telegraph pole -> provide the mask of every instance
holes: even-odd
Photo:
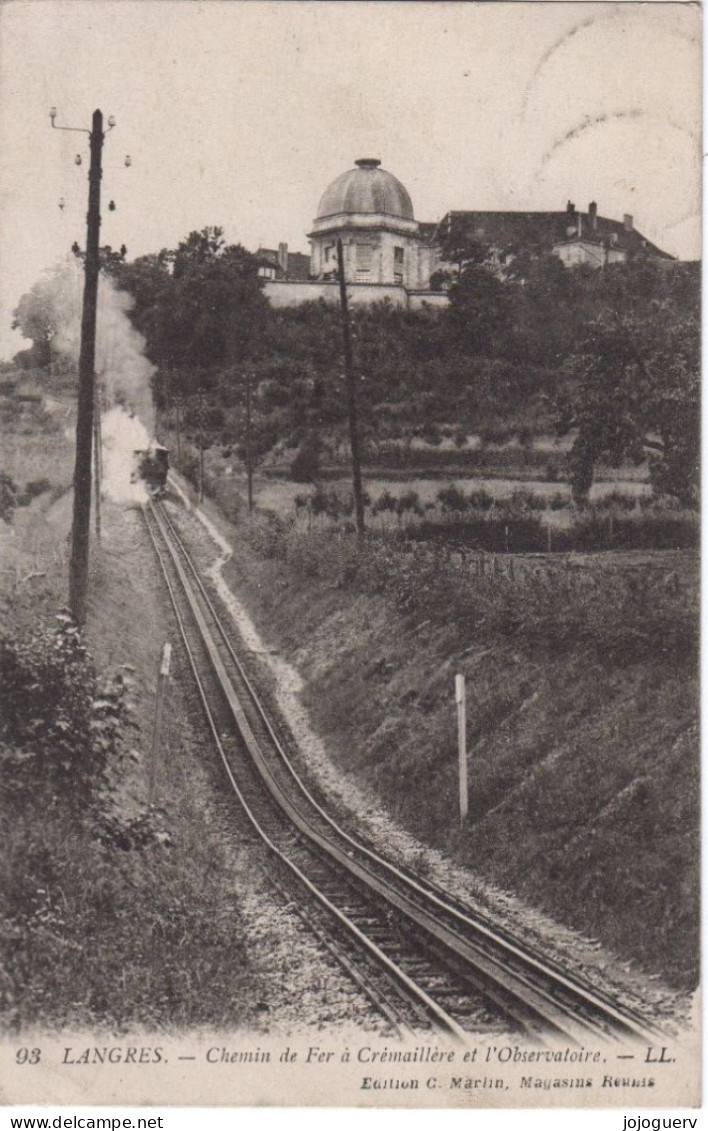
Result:
[[[182,472],[182,431],[184,412],[184,405],[183,398],[178,394],[174,400],[174,419],[176,423],[177,437],[177,462],[180,473]]]
[[[204,499],[204,454],[205,434],[206,412],[206,403],[203,391],[200,390],[196,395],[196,414],[199,432],[199,439],[198,441],[199,451],[198,503],[202,503]]]
[[[253,477],[252,458],[251,435],[251,374],[247,371],[246,378],[246,430],[245,445],[247,480],[247,487],[248,507],[249,513],[253,511]]]
[[[84,268],[85,275],[78,374],[78,391],[75,464],[73,483],[74,494],[69,575],[69,605],[78,625],[85,624],[88,580],[91,501],[92,448],[94,443],[96,317],[100,260],[99,256],[101,163],[104,134],[102,113],[98,109],[93,112],[91,129],[56,126],[57,109],[53,106],[49,112],[52,129],[88,134],[90,141],[90,159],[86,250]],[[95,432],[97,491],[97,507],[99,506],[100,460],[100,415]],[[115,126],[115,118],[109,115],[107,133]],[[97,532],[100,532],[100,515],[97,509]],[[126,155],[124,165],[131,166],[131,157]],[[74,162],[81,166],[82,159],[79,153]],[[65,205],[62,198],[60,209]]]
[[[462,827],[467,820],[469,803],[467,761],[466,722],[466,697],[465,676],[458,673],[455,677],[455,695],[457,707],[458,723],[458,755],[459,777],[459,799],[460,821]]]
[[[96,386],[95,393],[93,428],[93,457],[94,491],[95,529],[97,541],[101,542],[101,481],[103,472],[102,463],[101,418],[101,410],[100,391]]]
[[[341,238],[337,238],[337,250],[344,362],[348,397],[348,408],[353,487],[357,535],[361,539],[365,532],[364,507],[361,473],[361,467],[353,359],[348,311],[343,249]]]
[[[102,113],[97,109],[93,115],[90,137],[90,160],[85,273],[78,380],[79,379],[74,480],[73,517],[69,574],[69,604],[77,624],[85,624],[88,581],[93,424],[95,392],[94,387],[97,294],[98,290],[100,213],[101,160],[104,135]]]

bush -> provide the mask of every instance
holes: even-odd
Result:
[[[194,487],[198,487],[199,477],[199,458],[192,453],[184,453],[182,460],[182,464],[181,471],[183,475]]]
[[[700,543],[700,528],[697,518],[654,515],[643,515],[635,517],[616,518],[591,512],[576,520],[567,534],[571,549],[592,551],[617,549],[628,550],[665,550],[696,549]]]
[[[316,480],[320,469],[321,453],[319,444],[307,440],[299,449],[290,465],[290,475],[293,482],[310,483]]]
[[[374,515],[382,513],[395,513],[397,509],[397,500],[386,488],[376,499],[371,508]]]
[[[490,424],[483,427],[480,432],[480,440],[483,445],[500,446],[508,442],[511,437],[511,432],[508,427],[501,425],[494,425]]]
[[[422,517],[424,510],[417,491],[411,489],[402,493],[398,498],[396,504],[396,512],[399,519],[409,515],[418,517]]]
[[[547,453],[533,448],[527,449],[518,446],[492,449],[482,446],[477,448],[463,447],[453,449],[445,448],[417,448],[407,449],[405,445],[391,441],[384,441],[377,447],[375,460],[364,461],[370,467],[373,461],[378,469],[417,469],[446,475],[457,474],[469,474],[472,470],[487,474],[493,473],[500,477],[516,477],[533,472],[535,478],[543,474],[548,462]]]
[[[546,548],[547,538],[544,526],[538,518],[530,516],[526,518],[498,517],[487,518],[450,520],[434,522],[425,521],[410,529],[408,535],[413,541],[429,542],[461,549],[482,550],[495,553],[518,552],[540,552]]]
[[[266,511],[253,515],[245,522],[242,527],[246,541],[256,554],[266,559],[283,559],[286,555],[286,539],[288,527],[274,512]]]
[[[595,501],[593,504],[593,510],[598,511],[610,511],[615,510],[629,512],[636,510],[637,497],[618,490],[613,490]]]
[[[12,522],[14,510],[18,504],[18,490],[14,481],[10,475],[5,472],[0,472],[0,519],[8,524]]]
[[[52,486],[51,482],[45,478],[31,481],[27,483],[24,490],[17,498],[17,502],[19,506],[28,506],[34,499],[42,494],[51,490]]]
[[[23,411],[21,403],[11,399],[5,399],[0,404],[0,422],[7,424],[17,425],[23,416]]]
[[[309,500],[311,510],[315,516],[327,514],[330,503],[328,493],[319,485],[317,485]]]
[[[559,492],[555,492],[548,500],[548,505],[551,511],[556,511],[570,507],[570,498],[567,496]]]
[[[420,437],[428,444],[432,446],[437,447],[441,444],[443,436],[439,427],[433,421],[427,421],[419,430]]]
[[[472,490],[468,495],[468,504],[471,509],[486,511],[490,510],[495,503],[494,496],[483,488],[476,490]]]
[[[510,514],[517,514],[522,515],[528,511],[544,511],[547,507],[547,500],[531,491],[523,488],[516,488],[508,498],[500,502],[500,509]]]
[[[215,842],[183,841],[175,853],[149,833],[157,818],[149,812],[118,827],[78,821],[75,814],[48,798],[40,810],[35,803],[3,813],[9,829],[2,869],[2,916],[0,942],[5,958],[3,973],[3,1024],[17,1031],[60,1030],[124,1033],[141,1029],[152,1032],[181,1030],[202,1025],[220,1029],[246,1024],[254,977],[242,940],[240,907],[228,886],[228,871]]]
[[[56,628],[39,627],[28,633],[6,635],[0,639],[0,682],[3,688],[3,713],[0,722],[0,741],[6,749],[5,769],[12,789],[27,787],[31,782],[48,783],[75,798],[85,797],[98,781],[109,757],[119,747],[121,730],[129,720],[122,676],[99,685],[93,664],[69,615],[58,614]]]
[[[448,486],[440,489],[437,493],[437,498],[441,505],[443,512],[452,512],[461,513],[468,507],[468,501],[463,491],[458,488],[455,484],[449,484]]]

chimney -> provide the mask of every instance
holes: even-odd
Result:
[[[597,232],[597,204],[593,200],[588,207],[590,228],[592,232]]]
[[[278,264],[284,276],[287,276],[288,268],[288,247],[287,243],[280,242],[278,246]]]
[[[633,230],[633,216],[630,214],[624,214],[623,221],[625,231],[630,232]]]
[[[575,211],[575,204],[569,200],[567,204],[566,210],[568,215],[574,215]]]

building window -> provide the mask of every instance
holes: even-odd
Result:
[[[357,276],[364,276],[368,275],[371,269],[374,247],[370,244],[364,244],[356,243],[356,266]]]
[[[331,279],[336,273],[338,267],[336,249],[336,245],[322,245],[322,255],[321,276],[326,279]]]
[[[403,274],[398,271],[394,271],[394,284],[403,286]]]
[[[394,263],[397,265],[402,265],[404,260],[404,251],[403,247],[396,246],[394,249]]]

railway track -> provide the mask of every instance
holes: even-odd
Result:
[[[149,502],[144,515],[163,572],[211,732],[233,790],[239,800],[246,830],[267,848],[278,886],[297,899],[297,908],[315,934],[347,970],[396,1033],[443,1032],[461,1041],[483,1029],[509,1032],[510,1027],[541,1043],[560,1040],[580,1046],[590,1040],[644,1040],[652,1029],[646,1021],[584,985],[433,884],[394,864],[347,830],[330,815],[301,778],[276,733],[235,650],[229,634],[163,504]]]

